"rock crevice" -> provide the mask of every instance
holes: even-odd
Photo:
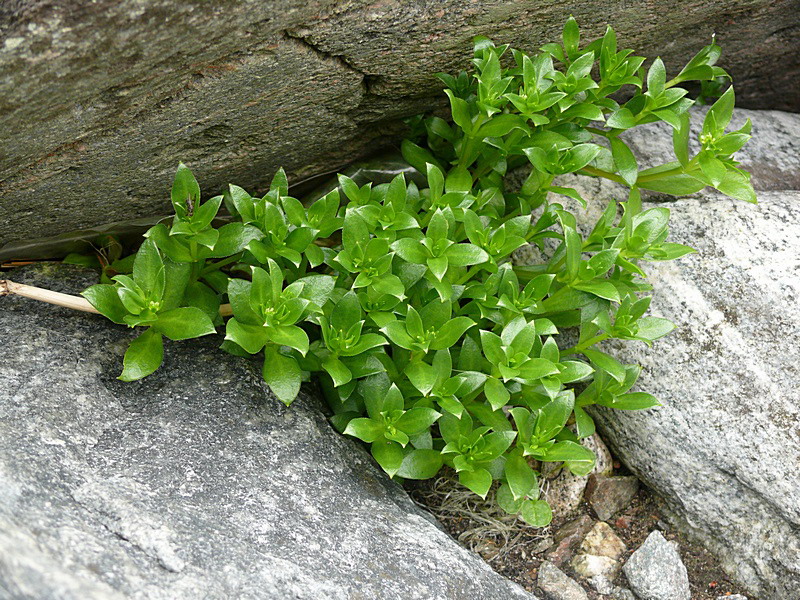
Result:
[[[530,51],[558,38],[568,11],[561,5],[493,0],[416,3],[314,0],[278,0],[260,3],[232,0],[223,6],[166,0],[60,4],[41,0],[18,0],[0,11],[0,244],[168,212],[168,194],[172,172],[180,160],[192,167],[210,197],[232,182],[259,193],[282,165],[293,179],[342,167],[386,144],[383,134],[398,132],[402,118],[446,104],[436,72],[457,72],[468,67],[473,36],[483,34]],[[800,70],[796,57],[785,56],[787,41],[800,24],[793,0],[727,0],[696,3],[691,12],[648,1],[635,6],[586,4],[573,7],[586,39],[600,35],[608,22],[616,28],[621,43],[646,56],[662,56],[671,72],[684,63],[716,33],[725,50],[723,65],[734,74],[742,106],[800,109],[800,98],[790,93]]]

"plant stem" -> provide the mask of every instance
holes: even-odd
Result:
[[[561,357],[566,356],[572,354],[577,354],[590,347],[611,337],[609,334],[600,334],[589,339],[570,348],[561,351]]]
[[[208,265],[201,270],[199,276],[203,277],[202,276],[213,271],[221,268],[229,264],[233,263],[237,261],[242,257],[242,253],[238,253],[238,254],[231,256],[217,262]]]
[[[466,168],[475,160],[474,157],[471,161],[467,162],[468,159],[473,150],[474,145],[480,140],[465,132],[465,140],[462,148],[462,152],[458,164]],[[478,115],[472,129],[476,133],[486,119],[483,115]]]
[[[656,180],[673,175],[684,174],[684,167],[678,167],[673,169],[650,175],[645,175],[638,178],[637,184],[641,183],[645,183]]]
[[[586,166],[580,171],[588,175],[605,178],[625,186],[629,185],[619,176],[615,174],[590,166]]]
[[[458,279],[455,285],[462,285],[471,279],[474,275],[480,269],[480,265],[472,265],[462,277]]]

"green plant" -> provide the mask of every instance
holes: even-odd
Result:
[[[721,51],[712,42],[671,80],[659,58],[645,71],[643,58],[618,48],[611,27],[603,38],[581,48],[577,24],[571,18],[564,28],[562,44],[547,44],[535,57],[476,38],[473,75],[442,76],[454,123],[435,117],[417,118],[413,137],[402,143],[403,156],[428,179],[423,190],[399,176],[388,184],[360,186],[340,175],[338,187],[307,207],[289,195],[286,176],[279,170],[265,196],[256,198],[232,184],[224,194],[201,203],[199,186],[186,166],[179,167],[172,190],[175,221],[151,228],[133,263],[131,273],[85,290],[85,298],[114,322],[146,328],[126,352],[122,380],[138,379],[152,373],[162,361],[162,335],[179,340],[212,333],[221,324],[220,303],[227,296],[231,309],[223,349],[238,355],[263,354],[263,376],[279,400],[290,405],[311,373],[316,374],[332,411],[334,427],[371,445],[372,456],[391,477],[430,478],[445,464],[455,468],[463,485],[483,497],[497,480],[500,506],[538,527],[550,522],[550,507],[539,497],[538,462],[560,462],[577,475],[589,473],[596,459],[579,441],[595,432],[587,407],[595,404],[627,410],[658,406],[653,395],[631,391],[641,368],[623,364],[597,346],[610,338],[653,342],[674,328],[667,320],[645,315],[650,302],[642,261],[670,260],[692,251],[689,247],[667,241],[669,209],[642,206],[640,188],[681,196],[711,186],[732,197],[755,201],[748,176],[731,157],[749,138],[750,124],[726,134],[735,101],[730,87],[705,116],[698,155],[689,155],[689,100],[681,82],[714,81],[726,73],[714,65]],[[611,202],[587,234],[573,213],[548,195],[558,194],[586,204],[575,189],[557,185],[557,177],[571,173],[608,179],[629,188],[626,202]],[[676,161],[642,171],[620,134],[635,126],[660,120],[672,126]],[[528,244],[538,245],[550,257],[540,265],[514,266],[511,253]],[[518,191],[506,187],[506,174],[524,165],[531,171]],[[235,221],[216,229],[211,224],[223,202]],[[634,94],[622,105],[611,96],[626,85]],[[576,331],[571,347],[556,341],[565,328]]]

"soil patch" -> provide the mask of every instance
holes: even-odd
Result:
[[[493,489],[484,501],[458,483],[456,474],[452,470],[444,469],[438,478],[425,481],[407,481],[405,487],[415,502],[433,514],[454,539],[467,548],[477,553],[497,572],[514,581],[527,590],[544,597],[536,583],[539,566],[545,559],[545,554],[553,545],[553,535],[566,523],[585,514],[597,519],[585,501],[573,513],[552,523],[547,528],[537,529],[529,526],[515,516],[507,515],[495,502]],[[642,485],[629,506],[607,523],[629,548],[622,558],[623,563],[640,546],[651,532],[658,528],[667,539],[679,542],[681,556],[689,574],[693,600],[715,600],[720,596],[745,593],[723,571],[714,557],[701,545],[691,542],[669,526],[663,518],[655,496]],[[585,580],[575,576],[567,563],[561,569],[584,586],[590,599],[595,600],[609,597],[597,593]],[[624,574],[620,573],[614,582],[618,586],[628,587]],[[629,474],[621,466],[614,475]]]

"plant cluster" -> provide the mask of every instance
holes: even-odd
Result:
[[[259,198],[232,184],[224,194],[202,202],[199,186],[187,167],[180,165],[172,187],[173,222],[152,227],[132,262],[131,272],[85,290],[84,296],[113,322],[144,329],[126,351],[121,380],[136,380],[154,372],[163,360],[163,335],[175,341],[225,330],[224,350],[239,355],[263,355],[263,377],[278,399],[289,405],[312,374],[317,378],[332,410],[334,427],[369,444],[375,461],[393,478],[432,478],[444,464],[454,468],[463,486],[484,497],[496,481],[498,502],[536,527],[548,524],[552,512],[539,491],[539,463],[555,461],[579,476],[592,470],[596,457],[579,441],[595,432],[587,407],[597,405],[627,410],[659,405],[652,395],[632,389],[641,370],[597,348],[604,339],[638,340],[650,344],[674,328],[668,320],[646,315],[651,298],[641,262],[671,260],[692,251],[688,246],[667,242],[669,209],[642,206],[640,188],[681,196],[711,186],[734,198],[755,201],[749,177],[731,156],[749,139],[750,123],[726,133],[735,100],[730,87],[707,112],[700,137],[701,151],[691,156],[687,91],[679,86],[686,81],[715,81],[727,74],[715,65],[721,50],[713,41],[670,80],[660,58],[644,68],[645,59],[618,47],[612,28],[600,39],[582,47],[576,22],[568,20],[561,44],[547,44],[535,56],[476,38],[473,75],[441,76],[451,107],[452,123],[434,116],[417,119],[402,155],[428,179],[423,189],[399,175],[388,184],[361,186],[341,175],[338,187],[307,206],[290,196],[285,172],[278,170],[267,194]],[[560,194],[586,204],[575,189],[557,185],[558,176],[572,173],[609,179],[629,188],[625,202],[611,201],[592,228],[581,228],[577,216],[555,200]],[[642,170],[620,134],[636,126],[660,120],[672,126],[676,162]],[[538,245],[549,257],[540,265],[514,266],[512,253],[529,244]],[[506,186],[507,173],[525,165],[531,172],[518,191]],[[212,224],[223,203],[235,220],[216,229]],[[574,330],[574,344],[558,344],[560,332]],[[219,305],[227,299],[233,316],[223,323]],[[633,96],[622,104],[613,95],[625,86]]]

